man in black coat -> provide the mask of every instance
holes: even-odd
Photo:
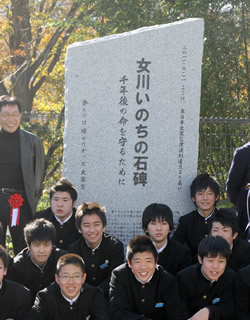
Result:
[[[44,219],[36,219],[25,226],[24,233],[27,244],[27,248],[23,249],[14,259],[13,263],[8,271],[8,278],[21,284],[30,289],[32,300],[33,302],[38,291],[41,290],[51,284],[55,280],[55,276],[56,265],[59,257],[66,252],[53,246],[55,239],[55,229],[52,223]]]
[[[110,309],[113,320],[150,320],[182,320],[187,319],[187,315],[184,311],[184,307],[181,300],[176,280],[175,278],[160,266],[157,265],[158,254],[154,245],[148,236],[137,236],[130,241],[127,250],[127,262],[113,270],[110,285]]]
[[[6,230],[8,225],[11,235],[15,254],[21,251],[26,245],[23,235],[23,230],[26,224],[32,219],[36,206],[44,174],[44,163],[45,159],[43,145],[39,137],[27,131],[20,129],[20,123],[22,115],[22,110],[20,102],[16,98],[4,95],[0,97],[0,165],[0,220],[3,226],[3,236],[0,240],[0,244],[4,245],[5,241]]]
[[[181,271],[177,275],[177,279],[181,296],[185,303],[189,318],[193,320],[234,320],[234,308],[233,293],[235,273],[234,271],[226,267],[230,252],[229,245],[226,240],[219,236],[215,237],[209,236],[201,241],[198,251],[198,257],[199,263],[193,265]]]
[[[177,272],[192,264],[192,260],[191,253],[190,249],[186,246],[170,238],[170,235],[174,227],[172,210],[168,206],[164,204],[152,203],[144,209],[142,217],[142,227],[146,234],[149,235],[156,247],[157,251],[159,255],[158,264],[162,266],[166,270],[170,273],[175,276]]]
[[[235,302],[236,316],[236,320],[249,320],[250,318],[250,269],[250,265],[239,270],[237,273],[235,281]]]
[[[124,262],[124,248],[122,242],[104,231],[107,223],[106,217],[105,208],[94,202],[87,203],[82,203],[78,208],[75,216],[76,218],[76,225],[82,237],[69,246],[68,251],[80,255],[85,262],[86,272],[87,276],[86,279],[86,283],[95,286],[99,286],[104,291],[105,297],[108,297],[109,287],[109,283],[112,270]]]
[[[71,319],[78,320],[89,319],[89,315],[94,320],[109,320],[108,308],[108,304],[102,293],[101,289],[85,284],[85,280],[86,276],[84,262],[80,256],[73,254],[64,254],[58,261],[55,278],[56,278],[56,282],[52,284],[47,288],[38,293],[32,309],[25,318],[25,320],[67,320]]]
[[[23,286],[15,282],[10,281],[3,278],[7,274],[8,260],[8,256],[4,248],[0,244],[0,320],[11,319],[22,320],[27,313],[31,307],[31,299],[29,290]]]
[[[44,218],[52,222],[55,227],[56,231],[56,239],[55,243],[56,247],[66,250],[70,244],[80,238],[80,234],[77,229],[75,223],[75,215],[76,211],[75,206],[77,198],[77,191],[75,187],[66,179],[62,177],[55,185],[51,187],[50,192],[50,200],[51,206],[45,210],[41,211],[35,213],[34,219],[40,218]]]
[[[240,234],[245,238],[250,239],[250,232],[247,236],[246,228],[249,222],[247,211],[247,200],[248,192],[247,185],[250,184],[250,141],[244,145],[236,149],[234,153],[226,184],[227,193],[229,198],[232,203],[236,205],[239,218],[240,228]],[[248,201],[250,202],[250,197],[249,197]],[[250,203],[248,204],[250,209]]]

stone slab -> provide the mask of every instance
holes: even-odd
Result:
[[[203,20],[194,18],[164,25],[143,28],[130,32],[96,39],[73,44],[67,48],[66,71],[64,154],[63,159],[63,176],[69,179],[77,188],[79,192],[78,205],[83,201],[95,201],[107,207],[108,230],[126,243],[131,237],[142,232],[141,225],[141,214],[143,209],[152,202],[166,203],[173,210],[175,221],[183,214],[188,212],[194,208],[190,196],[189,185],[197,173],[200,102],[201,67],[203,47]]]

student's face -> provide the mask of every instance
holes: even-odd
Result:
[[[67,298],[71,300],[79,293],[84,282],[86,277],[86,272],[84,275],[80,267],[73,264],[65,264],[61,269],[58,276],[56,273],[55,277],[56,281],[60,287],[63,295]]]
[[[96,213],[89,215],[88,214],[83,216],[82,219],[80,229],[79,231],[87,242],[88,244],[91,248],[95,248],[101,241],[104,230],[103,224],[100,218]]]
[[[65,220],[72,214],[72,211],[75,205],[75,201],[72,200],[70,194],[67,192],[62,192],[58,191],[52,196],[51,201],[51,207],[52,211],[57,218],[63,222]]]
[[[7,268],[5,268],[2,258],[0,258],[0,285],[2,281],[7,272]]]
[[[14,133],[18,128],[19,127],[22,115],[19,111],[18,106],[16,105],[6,105],[2,107],[0,113],[0,124],[5,131],[10,133]]]
[[[150,221],[146,230],[154,243],[155,243],[156,246],[160,248],[162,246],[166,243],[168,236],[171,230],[170,231],[170,227],[167,221],[160,221],[157,219],[154,221]]]
[[[232,228],[228,226],[224,226],[219,222],[213,222],[212,225],[211,232],[210,232],[212,236],[220,236],[224,238],[229,244],[230,248],[234,247],[233,246],[233,240],[237,237],[238,233],[235,233],[233,234]]]
[[[136,278],[137,278],[143,283],[147,282],[154,273],[156,268],[156,262],[152,252],[146,252],[148,251],[144,252],[141,252],[135,253],[131,261],[132,262],[128,261],[128,264]]]
[[[220,255],[217,255],[217,257],[205,257],[204,256],[203,261],[199,255],[198,258],[198,259],[202,266],[201,267],[204,274],[210,281],[216,280],[224,273],[227,263],[227,262],[226,258]]]
[[[198,208],[200,213],[205,217],[209,215],[213,209],[215,205],[216,199],[217,201],[215,194],[211,189],[209,186],[207,189],[201,190],[196,192],[195,197],[192,197],[192,199],[196,204],[197,208]]]
[[[46,241],[32,241],[30,245],[28,245],[28,247],[32,261],[40,267],[42,267],[47,261],[51,254],[53,248],[52,241],[50,240]]]

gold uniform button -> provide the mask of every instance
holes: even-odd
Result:
[[[142,285],[142,288],[145,288],[145,285]]]
[[[95,255],[95,252],[92,251],[92,255]]]
[[[70,310],[73,310],[73,308],[74,307],[70,306]]]
[[[61,243],[63,243],[63,240],[58,241]]]
[[[90,266],[93,268],[96,266],[93,264]]]
[[[61,224],[60,229],[63,229],[63,226]]]
[[[94,277],[92,277],[92,280],[95,281],[97,279]]]
[[[145,299],[141,299],[141,302],[145,302]]]
[[[207,233],[205,236],[206,237],[208,237]]]
[[[207,224],[207,221],[205,221],[205,224]]]
[[[203,299],[206,299],[208,297],[205,295],[204,294]]]

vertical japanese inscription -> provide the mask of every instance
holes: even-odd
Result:
[[[180,114],[179,131],[179,137],[178,158],[178,190],[182,190],[183,182],[183,171],[184,151],[184,144],[185,122],[185,118],[186,96],[186,89],[187,67],[186,68],[187,61],[187,56],[188,52],[186,46],[182,46],[181,57],[181,92],[180,96],[181,104]]]
[[[80,188],[81,190],[85,190],[86,188],[86,168],[87,148],[87,144],[86,140],[87,136],[87,109],[86,107],[88,103],[86,100],[84,100],[82,101],[81,110],[81,129],[80,134],[81,140],[81,164],[80,183]]]
[[[149,112],[150,98],[149,94],[150,90],[150,71],[149,67],[152,61],[147,61],[142,57],[140,61],[136,61],[137,65],[137,73],[136,98],[137,109],[135,114],[135,118],[137,123],[136,127],[135,127],[137,135],[137,141],[134,146],[135,155],[134,156],[134,163],[135,171],[133,177],[134,185],[142,185],[143,187],[147,184],[148,180],[147,171],[148,158],[147,154],[148,150],[148,142],[147,140],[148,136],[148,132],[147,121],[149,117]]]
[[[118,121],[119,127],[119,137],[118,141],[120,148],[119,169],[118,176],[119,174],[118,184],[123,187],[126,183],[126,154],[127,134],[127,130],[126,128],[128,120],[126,116],[127,112],[128,104],[127,92],[128,94],[127,86],[128,79],[125,75],[120,78],[119,83],[120,81],[120,97],[119,101],[120,113],[120,120]]]

